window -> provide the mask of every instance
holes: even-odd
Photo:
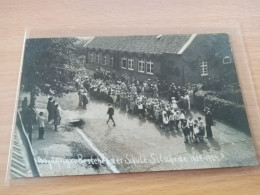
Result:
[[[113,66],[114,64],[114,58],[112,56],[110,59],[110,66]]]
[[[208,64],[206,60],[202,60],[201,62],[200,60],[201,75],[202,76],[207,76],[208,74]]]
[[[128,68],[129,70],[133,70],[133,60],[134,62],[133,58],[129,58],[131,59],[128,59]]]
[[[231,57],[227,56],[226,55],[223,59],[223,64],[230,64],[232,60],[231,61]]]
[[[124,56],[121,60],[121,68],[126,69],[127,67],[127,58],[125,57]]]
[[[144,72],[145,68],[144,70],[145,63],[145,60],[143,59],[142,59],[138,61],[138,72]]]
[[[96,56],[96,63],[100,63],[100,57],[98,53]]]
[[[90,55],[90,62],[94,62],[94,54],[92,52]]]
[[[147,74],[153,74],[154,68],[153,62],[150,60],[146,62],[146,70]]]
[[[103,58],[103,65],[106,65],[106,55],[104,53]]]

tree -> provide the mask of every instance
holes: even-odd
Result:
[[[75,70],[75,65],[76,60],[75,55],[75,48],[74,44],[77,39],[73,38],[54,38],[50,39],[26,39],[22,73],[21,82],[24,91],[30,92],[31,98],[30,104],[35,105],[36,96],[40,93],[47,95],[61,96],[65,93],[69,93],[68,86],[71,80],[68,78],[67,73]]]

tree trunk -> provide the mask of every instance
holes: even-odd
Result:
[[[36,91],[33,89],[30,93],[30,104],[34,107],[35,107],[36,97]]]

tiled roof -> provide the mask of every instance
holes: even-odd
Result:
[[[93,38],[92,40],[87,43],[84,47],[89,48],[95,49],[110,50],[116,51],[135,52],[140,53],[155,54],[170,53],[177,54],[189,39],[190,39],[191,35],[150,35],[146,36],[103,36]]]

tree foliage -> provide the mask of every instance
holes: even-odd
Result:
[[[25,48],[23,65],[21,83],[25,91],[30,92],[35,94],[42,93],[46,95],[62,96],[62,94],[68,92],[68,85],[71,81],[71,78],[68,77],[68,74],[75,72],[77,67],[76,60],[76,52],[74,43],[78,40],[74,38],[53,38],[51,39],[27,39],[26,42]]]

